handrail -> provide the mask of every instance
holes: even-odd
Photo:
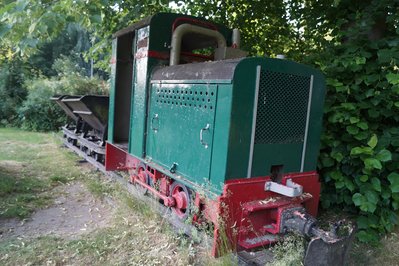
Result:
[[[172,38],[171,48],[170,55],[170,65],[177,65],[180,61],[181,43],[183,36],[187,33],[195,33],[205,35],[214,38],[217,42],[219,48],[226,47],[226,41],[224,37],[220,32],[213,30],[193,25],[189,24],[182,24],[177,27],[173,33]]]

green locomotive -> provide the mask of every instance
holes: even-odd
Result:
[[[105,164],[105,171],[128,171],[132,183],[146,193],[150,193],[166,206],[171,208],[175,216],[182,220],[190,218],[193,225],[206,223],[212,225],[214,237],[213,254],[219,255],[223,238],[228,239],[229,248],[238,251],[248,251],[276,242],[283,233],[296,231],[313,238],[309,244],[305,264],[314,265],[333,265],[344,261],[349,238],[339,238],[332,232],[326,232],[319,229],[313,216],[317,215],[320,187],[316,166],[319,147],[325,89],[324,77],[318,70],[287,60],[275,58],[246,57],[246,52],[239,49],[240,41],[238,29],[231,30],[222,25],[213,23],[201,18],[177,14],[158,13],[114,34],[111,64],[112,69],[107,131],[103,128],[102,141],[106,141],[105,151],[84,146],[85,140],[70,141],[74,133],[65,126],[64,131],[69,140],[69,147],[78,146],[89,151],[89,156],[105,154],[105,163],[101,156],[99,162]]]

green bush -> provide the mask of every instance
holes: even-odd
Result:
[[[20,120],[22,124],[22,128],[37,131],[50,131],[59,129],[65,123],[67,118],[65,114],[57,104],[49,99],[53,96],[65,94],[72,95],[97,94],[105,94],[107,86],[106,82],[97,78],[90,78],[81,76],[77,74],[78,75],[63,76],[60,78],[46,79],[48,78],[41,78],[27,81],[26,86],[28,89],[28,95],[26,99],[18,110]]]
[[[325,108],[325,119],[319,168],[323,181],[323,194],[321,198],[323,207],[327,208],[334,205],[343,206],[345,209],[356,212],[359,231],[358,238],[363,241],[376,241],[381,233],[391,231],[398,222],[399,196],[399,73],[397,65],[399,61],[399,37],[387,38],[370,42],[366,36],[334,47],[328,51],[320,65],[327,77],[327,94]]]
[[[25,98],[27,94],[27,92],[23,84],[26,76],[26,70],[24,66],[21,61],[16,58],[10,62],[6,61],[1,63],[0,68],[0,125],[7,125],[13,123],[17,123],[18,119],[17,109],[21,104]]]
[[[37,131],[47,131],[56,130],[66,122],[66,118],[62,110],[58,107],[56,103],[50,100],[50,99],[54,94],[53,84],[57,82],[44,79],[27,81],[27,86],[29,94],[18,111],[22,124],[22,128]]]

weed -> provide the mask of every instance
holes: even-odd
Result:
[[[118,187],[118,192],[117,196],[129,209],[137,212],[144,216],[144,217],[154,219],[154,218],[158,218],[159,220],[159,216],[153,211],[149,205],[143,202],[137,200],[133,198],[130,194],[125,191],[120,187]]]
[[[96,175],[92,175],[87,178],[84,179],[84,182],[89,191],[96,197],[101,199],[105,196],[110,195],[113,193],[114,187],[110,186],[109,182],[98,179]]]
[[[303,236],[291,233],[293,234],[286,234],[283,239],[279,242],[274,245],[271,249],[275,258],[272,263],[266,264],[269,266],[273,265],[274,266],[292,266],[303,265],[303,260],[305,253],[305,245]]]
[[[69,178],[65,176],[61,176],[55,175],[56,176],[51,176],[50,179],[53,183],[58,183],[65,184],[69,182],[70,181],[74,180],[74,178]]]

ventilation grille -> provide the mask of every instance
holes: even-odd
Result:
[[[213,110],[215,106],[216,96],[216,90],[213,88],[205,88],[189,88],[185,89],[175,88],[174,89],[168,88],[160,88],[156,89],[156,100],[157,104],[166,105],[173,107],[191,108],[202,109],[206,109]]]
[[[261,71],[259,90],[257,114],[255,137],[255,144],[277,144],[300,143],[304,141],[310,85],[310,77],[299,76],[290,74],[267,71]]]

